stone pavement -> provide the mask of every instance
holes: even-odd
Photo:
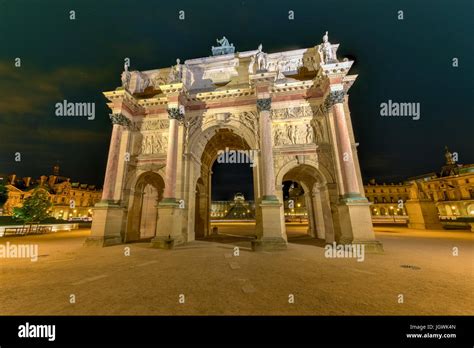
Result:
[[[467,232],[443,231],[415,231],[404,228],[376,228],[377,239],[384,243],[385,254],[366,254],[363,263],[353,259],[330,259],[324,257],[324,243],[304,236],[306,226],[296,224],[289,226],[290,243],[287,251],[271,252],[250,252],[249,226],[245,224],[219,224],[220,235],[205,241],[197,241],[173,250],[159,250],[150,248],[148,242],[101,248],[81,246],[90,231],[84,230],[36,236],[1,238],[0,243],[25,244],[33,243],[39,246],[38,262],[22,259],[0,259],[0,315],[247,315],[474,315],[473,280],[474,234]],[[453,256],[453,247],[458,248],[459,256]],[[403,303],[399,303],[399,295],[403,295]],[[239,249],[236,257],[235,246]]]

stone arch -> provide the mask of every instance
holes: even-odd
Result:
[[[210,219],[209,215],[211,204],[212,167],[218,156],[218,151],[223,150],[227,147],[231,150],[254,150],[257,146],[257,140],[254,134],[240,122],[231,119],[229,122],[221,123],[213,121],[206,124],[202,133],[192,135],[188,143],[196,163],[193,172],[193,178],[191,182],[195,183],[192,187],[195,193],[194,200],[194,208],[189,211],[188,219],[194,222],[194,236],[197,238],[207,237],[210,233]],[[256,168],[253,168],[254,178],[254,195],[257,196],[257,191],[255,188],[255,182],[258,176]],[[190,231],[188,234],[193,235]]]
[[[190,149],[198,150],[195,154],[197,158],[201,158],[205,147],[218,130],[227,129],[244,139],[245,141],[251,149],[258,149],[258,142],[255,135],[246,127],[243,123],[235,121],[231,121],[227,123],[222,123],[214,122],[207,124],[205,128],[201,132],[197,131],[192,134],[190,138],[188,143]]]
[[[298,161],[296,159],[286,163],[279,169],[275,179],[275,183],[279,193],[281,201],[283,202],[283,196],[282,187],[283,181],[289,180],[298,182],[303,188],[305,192],[305,202],[307,206],[308,220],[308,232],[313,237],[325,240],[332,243],[335,239],[334,213],[332,207],[334,201],[337,200],[337,193],[329,189],[328,184],[332,183],[333,179],[329,173],[325,168],[310,160]]]
[[[306,160],[299,162],[296,158],[287,162],[279,168],[275,168],[277,169],[275,177],[275,187],[280,188],[284,177],[286,173],[295,168],[301,165],[306,165],[312,167],[312,170],[314,170],[314,176],[321,185],[325,185],[329,183],[333,183],[334,181],[332,176],[328,170],[323,166],[311,160]]]
[[[163,164],[159,165],[155,164],[145,166],[141,166],[136,169],[129,171],[125,183],[125,188],[124,186],[125,191],[130,190],[136,186],[137,182],[144,173],[151,172],[157,173],[159,175],[163,178],[165,177],[165,165]]]
[[[155,236],[158,217],[158,211],[157,207],[158,203],[163,197],[163,193],[165,184],[162,175],[153,171],[144,171],[133,178],[130,183],[134,185],[130,190],[130,201],[127,219],[127,227],[125,237],[125,242],[136,241],[151,238]]]

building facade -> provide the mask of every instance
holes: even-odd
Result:
[[[467,228],[474,232],[474,164],[465,165],[457,163],[452,153],[446,147],[445,154],[446,161],[439,173],[431,173],[408,179],[406,182],[411,184],[410,199],[407,203],[408,213],[410,217],[410,224],[416,228],[427,228],[430,224],[432,228]],[[410,205],[412,201],[423,203],[410,211]]]
[[[211,187],[212,164],[224,149],[250,151],[256,154],[252,165],[257,239],[253,243],[254,250],[286,248],[287,240],[285,226],[282,185],[285,180],[298,182],[307,194],[307,205],[310,233],[331,243],[362,243],[379,250],[381,246],[375,239],[371,222],[369,203],[365,197],[348,103],[348,91],[358,76],[347,74],[354,62],[336,57],[338,46],[330,43],[326,33],[321,44],[309,48],[267,54],[261,44],[256,50],[236,53],[234,46],[221,39],[221,46],[212,48],[213,56],[187,60],[169,68],[146,71],[129,71],[127,63],[122,74],[122,86],[104,94],[109,101],[113,126],[102,199],[95,207],[92,233],[87,244],[108,245],[152,237],[152,246],[161,247],[171,239],[175,245],[210,235]]]
[[[59,167],[55,166],[53,170],[53,174],[35,179],[30,177],[18,178],[14,173],[7,178],[5,187],[8,189],[8,198],[3,207],[3,215],[12,215],[14,208],[22,206],[25,199],[29,197],[38,188],[43,188],[48,194],[52,205],[49,212],[52,217],[67,220],[73,218],[92,218],[92,207],[101,200],[102,193],[95,185],[83,184],[76,182],[71,182],[69,178],[59,175]]]
[[[220,220],[255,220],[255,205],[254,201],[250,201],[245,199],[244,195],[240,193],[235,193],[233,201],[211,201],[211,207],[210,216],[211,220],[219,221]]]
[[[371,205],[372,219],[374,223],[402,223],[406,223],[411,227],[420,229],[461,228],[474,230],[474,164],[466,165],[458,164],[453,158],[447,147],[445,153],[446,162],[439,172],[434,172],[409,178],[400,184],[378,184],[372,179],[365,187],[365,193]]]
[[[364,186],[365,194],[371,205],[372,222],[375,224],[380,223],[408,224],[408,216],[405,205],[409,198],[410,184],[406,183],[393,184],[395,183],[387,184],[386,183],[380,184],[376,183],[375,180],[371,180],[368,184]]]

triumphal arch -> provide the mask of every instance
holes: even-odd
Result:
[[[381,246],[374,238],[368,201],[365,197],[348,103],[348,91],[358,76],[348,74],[353,61],[337,58],[338,45],[329,43],[327,32],[321,44],[308,48],[267,54],[260,43],[256,50],[239,52],[224,36],[212,50],[212,56],[187,60],[167,68],[145,71],[130,71],[127,63],[122,74],[122,86],[105,93],[111,113],[112,131],[102,199],[95,207],[92,232],[86,243],[104,245],[151,239],[152,246],[163,247],[172,241],[176,246],[210,234],[210,201],[212,165],[223,149],[254,151],[253,176],[256,224],[254,250],[286,248],[287,242],[284,217],[282,183],[288,180],[299,182],[305,191],[309,220],[309,234],[330,243],[361,243],[377,249]]]

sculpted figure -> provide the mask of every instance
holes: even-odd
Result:
[[[307,124],[306,127],[306,143],[312,143],[313,141],[313,129],[311,125],[309,124]]]
[[[252,56],[249,64],[249,68],[248,71],[250,75],[254,74],[254,70],[255,60],[256,59],[255,56]]]
[[[131,77],[131,75],[127,68],[128,66],[126,63],[125,66],[126,70],[122,72],[121,77],[122,86],[126,89],[128,89]]]
[[[224,35],[223,38],[219,40],[220,39],[216,39],[216,40],[221,46],[222,47],[226,47],[230,46],[230,44],[228,40]]]
[[[328,33],[327,30],[325,34],[323,37],[323,42],[320,46],[319,48],[319,52],[321,57],[321,61],[325,63],[330,63],[337,62],[332,46],[328,39]]]
[[[285,79],[285,74],[284,76],[283,71],[285,66],[285,62],[281,61],[278,61],[276,70],[277,72],[277,80]]]
[[[300,143],[298,144],[305,143],[305,139],[307,134],[306,131],[306,127],[303,126],[305,125],[297,125],[296,128],[296,134],[295,143]]]
[[[446,164],[449,165],[454,165],[456,162],[453,155],[449,150],[447,146],[445,146],[445,154]]]
[[[296,144],[297,142],[297,126],[295,125],[290,125],[288,128],[287,135],[290,143],[292,144]]]
[[[283,133],[280,127],[277,127],[275,131],[274,143],[276,147],[283,144]]]
[[[262,51],[262,49],[263,47],[261,43],[258,47],[258,51],[256,54],[256,58],[258,70],[262,71],[267,70],[267,54]]]
[[[182,68],[180,63],[180,59],[178,58],[176,61],[177,64],[174,66],[172,66],[168,77],[168,83],[176,83],[181,82],[182,78]]]

